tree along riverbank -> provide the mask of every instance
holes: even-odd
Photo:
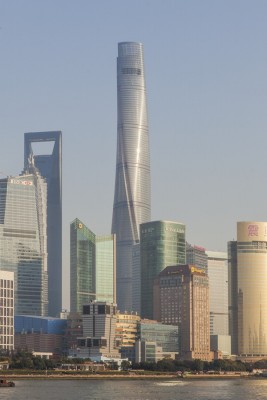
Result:
[[[144,371],[118,372],[112,371],[108,372],[108,371],[100,373],[68,372],[49,371],[49,373],[42,373],[39,371],[34,372],[32,371],[12,371],[12,373],[9,371],[3,371],[0,375],[0,379],[17,380],[23,380],[27,379],[31,380],[36,379],[54,380],[52,379],[68,380],[113,379],[153,379],[173,379],[177,380],[190,379],[205,379],[209,380],[220,379],[228,379],[253,378],[260,379],[254,375],[240,372],[240,373],[235,372],[207,374],[184,374],[157,372],[159,373]]]

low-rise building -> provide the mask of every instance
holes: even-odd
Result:
[[[72,312],[68,314],[66,321],[66,327],[64,337],[64,354],[69,354],[69,351],[77,348],[78,341],[78,337],[81,337],[83,334],[83,330],[82,317],[80,313],[72,313]]]
[[[18,315],[20,316],[15,316],[15,349],[20,349],[35,352],[59,354],[63,354],[64,334],[67,324],[67,320],[59,318]]]
[[[83,321],[83,336],[78,338],[78,347],[72,351],[72,355],[81,358],[89,358],[94,361],[102,361],[105,359],[120,359],[119,351],[115,340],[116,318],[116,305],[112,303],[94,301],[83,306],[83,313],[82,317]]]
[[[140,316],[133,312],[131,313],[126,312],[124,313],[118,312],[116,315],[117,320],[116,323],[116,328],[115,335],[116,345],[120,348],[125,347],[129,347],[134,346],[137,338],[137,327],[140,320]]]
[[[70,371],[85,371],[94,372],[105,371],[105,364],[101,363],[87,362],[83,362],[85,363],[78,363],[80,364],[74,363],[76,364],[70,363],[66,363],[60,364],[57,368],[57,370]]]
[[[138,330],[137,337],[138,339],[135,346],[135,362],[148,361],[153,361],[157,362],[159,360],[167,357],[174,358],[178,353],[178,327],[170,325],[165,325],[154,320],[142,319],[138,324]]]

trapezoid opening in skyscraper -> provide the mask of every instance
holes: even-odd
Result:
[[[48,262],[48,316],[58,316],[62,309],[62,133],[59,131],[53,131],[49,132],[37,132],[25,133],[24,138],[24,168],[27,169],[32,158],[35,166],[43,177],[46,178],[47,186],[47,240]],[[54,143],[51,154],[34,154],[32,143],[36,143],[50,142]]]
[[[132,290],[133,246],[139,243],[139,224],[150,221],[151,206],[150,181],[150,162],[146,91],[144,68],[143,44],[134,42],[123,42],[118,44],[117,73],[117,149],[116,172],[112,227],[112,233],[116,233],[117,253],[117,299],[118,307],[122,310],[132,310]]]

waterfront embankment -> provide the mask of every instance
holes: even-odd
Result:
[[[100,373],[81,374],[69,373],[54,373],[44,374],[40,373],[28,374],[18,373],[20,374],[13,373],[9,373],[6,371],[0,374],[1,378],[12,380],[30,380],[34,379],[45,380],[89,380],[91,379],[96,380],[100,380],[102,379],[107,380],[111,379],[112,380],[120,379],[125,380],[145,380],[152,379],[156,380],[169,379],[181,380],[196,379],[204,380],[227,379],[249,379],[253,378],[258,379],[255,375],[250,375],[242,373],[200,374],[189,374],[179,375],[176,373],[160,373],[155,374],[149,373]]]

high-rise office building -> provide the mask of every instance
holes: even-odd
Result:
[[[82,306],[91,300],[95,300],[95,234],[89,230],[83,222],[76,218],[70,225],[70,310],[72,313],[77,312],[82,312]]]
[[[10,177],[0,180],[0,269],[14,272],[14,284],[15,314],[21,314],[46,316],[48,311],[47,284],[47,245],[46,226],[47,186],[45,180],[40,175],[32,163],[22,175],[15,177]]]
[[[112,233],[116,233],[117,241],[117,302],[120,310],[132,311],[132,247],[139,242],[139,225],[150,220],[150,166],[149,143],[144,65],[143,47],[141,43],[129,42],[124,42],[118,44],[117,73],[117,150],[116,173],[112,228]]]
[[[187,243],[186,244],[186,263],[189,264],[194,265],[198,268],[203,270],[206,274],[207,272],[208,258],[205,248]]]
[[[237,241],[229,241],[228,244],[228,301],[229,307],[228,305],[229,313],[229,333],[231,337],[231,350],[232,354],[238,354],[238,298],[237,294],[238,292],[237,269]]]
[[[0,271],[0,312],[1,310],[0,317],[0,350],[6,349],[7,350],[14,350],[14,273],[9,271]]]
[[[112,303],[116,303],[116,236],[112,234],[110,235],[96,236],[96,255],[95,278],[95,289],[96,295],[95,297],[97,301],[107,302]]]
[[[140,256],[140,243],[137,244],[133,246],[132,259],[132,311],[137,312],[140,316],[141,312],[141,277]]]
[[[229,323],[228,300],[228,258],[227,253],[221,252],[207,251],[208,261],[208,269],[207,273],[209,278],[209,287],[210,309],[210,335],[229,335]]]
[[[211,350],[216,351],[221,351],[224,356],[231,356],[231,338],[229,335],[229,321],[228,298],[228,257],[226,252],[206,251],[208,262],[207,272],[209,279],[209,288],[210,310],[210,324],[211,346]]]
[[[41,132],[25,133],[24,142],[24,168],[26,169],[29,164],[29,160],[33,158],[35,166],[39,171],[42,177],[46,178],[47,186],[47,238],[48,260],[48,293],[49,307],[48,312],[50,316],[58,316],[62,309],[62,134],[59,130],[52,132]],[[51,154],[34,154],[33,143],[46,143],[49,142],[54,142],[53,149]]]
[[[115,235],[96,236],[83,222],[76,218],[70,225],[70,287],[71,293],[70,297],[71,307],[71,312],[82,312],[82,306],[92,300],[103,301],[116,302],[116,244]]]
[[[191,265],[177,265],[166,267],[158,276],[154,281],[154,311],[156,318],[166,324],[178,325],[179,339],[180,357],[186,359],[193,359],[210,360],[210,326],[209,303],[209,291],[208,276],[203,270]]]
[[[185,242],[185,225],[177,222],[163,221],[155,221],[146,223],[140,225],[140,254],[141,276],[141,317],[146,318],[153,319],[153,288],[154,280],[159,273],[166,267],[170,265],[185,264],[186,257]]]
[[[267,317],[266,313],[267,295],[266,286],[267,288],[267,222],[256,222],[237,222],[237,240],[236,247],[232,244],[229,248],[232,252],[229,256],[230,262],[230,309],[232,309],[231,322],[232,328],[238,329],[234,332],[237,336],[237,354],[242,355],[267,356]],[[235,248],[236,250],[236,258],[233,253]],[[237,305],[237,313],[235,308]]]

